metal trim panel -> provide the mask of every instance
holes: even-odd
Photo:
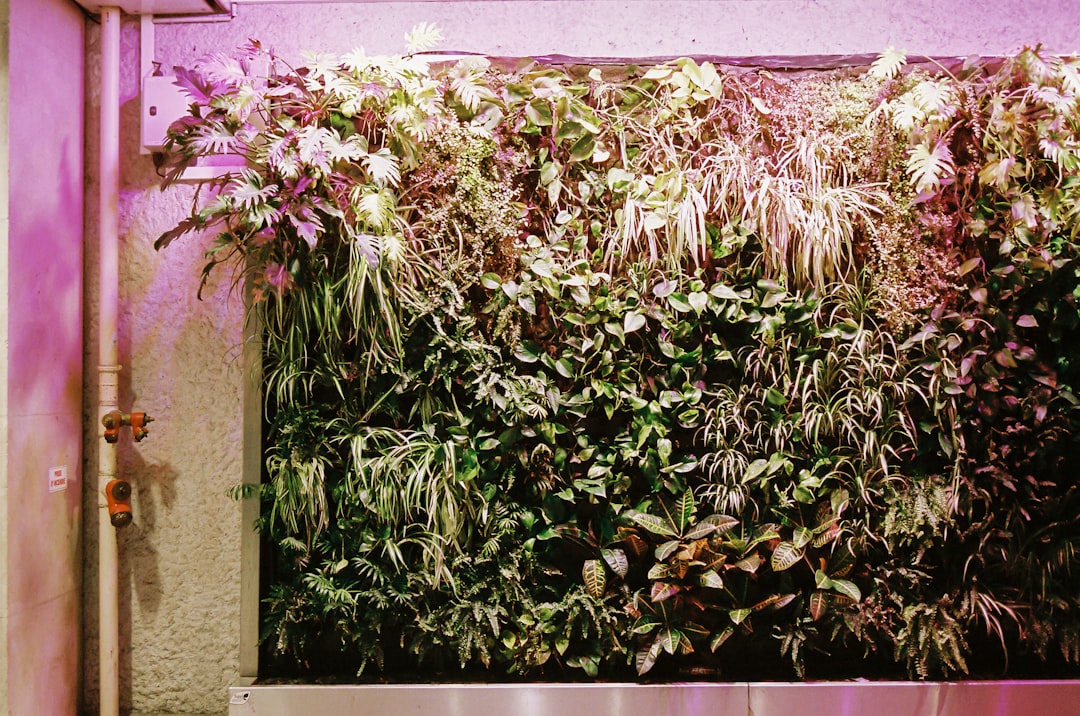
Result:
[[[749,686],[750,713],[754,716],[868,716],[1080,716],[1080,681],[1001,681],[997,682],[852,682],[795,684],[783,683],[756,683]]]
[[[380,716],[475,716],[479,714],[503,714],[517,716],[651,716],[684,714],[726,716],[742,716],[749,713],[747,684],[715,684],[692,683],[656,685],[620,684],[497,684],[306,686],[300,685],[231,687],[230,692],[229,716],[309,716],[313,714]]]
[[[322,713],[338,716],[473,716],[477,714],[512,714],[516,716],[791,716],[1047,716],[1080,716],[1080,680],[923,683],[917,682],[721,683],[631,684],[448,684],[319,686],[315,685],[238,685],[230,688],[229,716],[307,716]]]

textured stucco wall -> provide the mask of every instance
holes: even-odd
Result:
[[[81,585],[82,317],[82,77],[84,24],[81,11],[68,0],[8,0],[4,13],[9,33],[3,58],[7,85],[3,108],[6,126],[7,160],[4,173],[5,244],[3,296],[4,405],[2,465],[0,475],[5,498],[0,503],[6,516],[0,570],[7,595],[0,618],[6,622],[0,642],[5,653],[5,714],[74,714],[77,707]],[[50,491],[48,482],[52,467],[66,470],[67,489]]]
[[[121,319],[122,406],[146,410],[157,418],[147,442],[122,445],[120,468],[135,487],[135,524],[121,534],[123,700],[138,713],[226,713],[225,686],[238,675],[240,511],[223,493],[241,479],[242,307],[222,275],[198,302],[195,296],[204,243],[187,238],[158,255],[151,247],[154,237],[183,217],[193,192],[182,186],[161,194],[150,158],[138,153],[138,30],[130,21],[123,31]],[[289,4],[267,2],[251,5],[234,0],[238,14],[232,21],[157,25],[155,58],[166,70],[213,51],[227,51],[255,37],[294,61],[305,50],[344,52],[363,45],[370,53],[400,52],[404,33],[419,21],[435,22],[444,30],[444,49],[501,55],[654,56],[703,53],[728,56],[875,53],[890,45],[932,55],[1000,54],[1039,42],[1060,53],[1080,49],[1080,35],[1075,18],[1080,0],[1052,2],[953,0],[730,0],[666,2],[583,0]],[[86,704],[96,703],[95,576],[87,572]],[[89,27],[87,137],[96,138],[95,66],[98,60],[97,26]],[[87,180],[89,266],[94,261],[96,180],[91,171]],[[95,499],[86,502],[86,525],[93,525]],[[88,378],[87,409],[90,414],[97,398]],[[88,274],[88,306],[93,318],[93,275]],[[93,554],[94,530],[87,529],[88,554]],[[93,145],[86,164],[94,167]]]
[[[137,22],[126,17],[121,36],[121,144],[119,357],[121,410],[143,410],[155,418],[148,438],[137,445],[126,430],[119,442],[118,474],[132,482],[134,523],[119,532],[121,707],[139,712],[214,713],[225,711],[225,688],[236,676],[238,625],[239,506],[225,496],[225,490],[239,480],[241,373],[238,364],[243,305],[230,295],[228,277],[205,290],[203,302],[196,299],[203,247],[196,241],[181,242],[163,256],[154,252],[152,241],[187,211],[194,194],[188,186],[161,193],[150,157],[138,154],[139,47]],[[97,708],[97,648],[96,526],[100,495],[88,489],[85,504],[87,570],[85,580],[85,700],[88,711]],[[100,40],[97,24],[89,23],[86,103],[87,167],[97,167]],[[95,466],[101,426],[97,425],[96,342],[87,340],[86,410],[88,415],[87,466]],[[97,178],[92,169],[87,176],[87,267],[96,266],[98,241]],[[97,336],[96,271],[87,270],[87,336]]]

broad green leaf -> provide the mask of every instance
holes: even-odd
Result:
[[[644,315],[636,311],[631,311],[624,314],[623,325],[623,333],[631,333],[637,331],[645,325],[646,319]]]
[[[581,138],[585,132],[584,128],[580,123],[573,121],[565,121],[560,123],[555,136],[556,141],[560,142],[568,138]],[[584,135],[587,136],[591,138],[591,135]],[[591,148],[589,153],[591,155]]]
[[[976,256],[964,262],[957,270],[959,275],[963,276],[969,273],[983,263],[983,258]]]
[[[693,310],[691,306],[684,295],[676,292],[672,292],[667,297],[668,305],[674,310],[681,313],[689,313]]]
[[[531,102],[525,106],[525,114],[529,121],[534,125],[540,127],[550,126],[553,122],[553,117],[551,108],[549,103],[543,100],[538,99]]]
[[[772,523],[766,523],[754,528],[748,548],[758,544],[780,538],[779,525]]]
[[[493,437],[489,437],[484,440],[479,444],[478,449],[482,451],[489,451],[498,448],[501,444],[498,439]]]
[[[765,396],[767,402],[774,407],[782,407],[788,404],[788,398],[780,391],[773,387],[768,387]]]
[[[768,461],[764,459],[759,458],[750,463],[741,481],[743,485],[752,481],[765,472],[768,466]]]
[[[520,361],[526,363],[533,363],[538,361],[543,353],[542,349],[536,344],[530,341],[522,341],[519,345],[515,352],[515,357]]]
[[[814,533],[813,530],[800,526],[794,528],[793,537],[793,542],[796,548],[802,549],[813,540]]]
[[[570,161],[579,162],[593,158],[596,147],[595,138],[593,134],[586,133],[578,138],[571,147],[570,154]]]
[[[598,479],[603,478],[611,473],[611,467],[612,466],[600,463],[595,463],[588,468],[587,477],[591,479]]]
[[[718,284],[713,285],[710,289],[709,293],[717,298],[725,300],[739,300],[742,298],[733,289],[723,284]]]

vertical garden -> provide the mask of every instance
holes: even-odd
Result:
[[[981,677],[1075,674],[1080,658],[1080,489],[1078,485],[1080,328],[1080,61],[1029,49],[1011,58],[942,66],[888,50],[870,67],[807,73],[727,68],[682,59],[650,67],[496,66],[479,56],[435,63],[436,28],[420,26],[401,57],[313,56],[294,68],[257,43],[177,72],[192,101],[190,114],[170,129],[166,185],[201,156],[239,153],[248,167],[206,184],[188,218],[158,239],[159,248],[191,231],[208,244],[206,274],[222,263],[242,281],[263,339],[266,470],[258,493],[267,564],[262,623],[269,671],[287,676],[446,679]]]

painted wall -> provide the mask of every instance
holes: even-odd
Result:
[[[160,193],[151,158],[138,153],[139,48],[137,24],[129,20],[123,31],[122,85],[121,314],[121,402],[125,409],[144,409],[157,419],[146,442],[122,445],[120,469],[135,487],[135,523],[121,534],[122,700],[137,713],[226,713],[225,687],[239,675],[241,510],[224,492],[242,479],[241,406],[247,378],[240,365],[243,328],[241,303],[224,274],[208,287],[201,302],[195,299],[204,242],[187,238],[158,255],[151,247],[154,238],[183,217],[194,193],[182,186]],[[238,13],[232,21],[156,25],[156,59],[165,70],[213,51],[226,51],[255,37],[293,61],[305,50],[344,52],[363,45],[371,54],[400,52],[404,33],[420,21],[436,22],[444,31],[444,49],[508,56],[552,53],[617,57],[710,54],[726,56],[878,53],[889,44],[929,55],[1000,54],[1040,42],[1056,52],[1080,51],[1079,0],[1040,2],[960,0],[713,0],[657,1],[571,0],[293,4],[234,0]],[[96,704],[95,576],[87,569],[85,704]],[[89,23],[87,137],[96,138],[97,99],[93,77],[98,58],[98,27]],[[94,261],[96,180],[91,174],[87,183],[89,266]],[[86,542],[92,551],[96,501],[92,496],[86,502]],[[87,298],[91,315],[86,334],[94,336],[92,298]],[[88,380],[87,412],[97,399]],[[86,164],[93,168],[95,148],[91,145]],[[94,276],[88,273],[88,297],[92,297]]]
[[[7,155],[2,190],[5,210],[1,229],[6,253],[2,286],[4,389],[0,485],[0,547],[0,569],[6,597],[0,604],[0,643],[3,647],[4,696],[0,698],[0,714],[75,714],[80,699],[78,684],[82,558],[80,521],[82,457],[82,119],[83,13],[69,0],[8,0],[3,14],[9,31],[3,57],[7,82],[3,103]],[[66,473],[66,486],[49,484],[57,469]]]

